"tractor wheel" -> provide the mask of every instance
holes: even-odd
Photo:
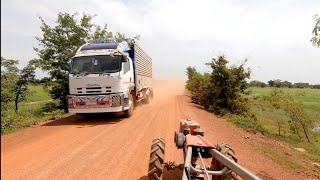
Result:
[[[148,179],[151,180],[162,180],[163,176],[164,165],[165,149],[165,143],[164,139],[160,138],[155,138],[152,142],[151,149],[148,174]]]
[[[222,153],[222,154],[236,162],[237,162],[237,158],[235,156],[235,152],[231,147],[230,145],[226,144],[218,144],[216,147],[216,149]],[[240,179],[238,175],[234,172],[230,170],[227,173],[221,176],[212,176],[212,180],[238,180]],[[224,165],[222,164],[214,158],[212,158],[211,167],[210,169],[213,170],[222,170],[224,167]]]

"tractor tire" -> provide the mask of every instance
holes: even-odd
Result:
[[[235,151],[232,149],[230,145],[226,144],[218,144],[216,147],[217,150],[230,159],[231,159],[236,162],[237,162],[237,159],[235,155]],[[212,176],[212,180],[239,180],[240,178],[236,173],[230,170],[225,174],[220,176]],[[210,169],[213,170],[222,170],[224,167],[224,165],[222,164],[214,158],[212,158],[211,167]]]
[[[133,95],[131,94],[133,93],[129,94],[129,102],[130,106],[128,110],[123,111],[124,113],[124,117],[128,118],[132,116],[133,114],[134,107],[135,105],[135,101]]]
[[[165,149],[165,143],[164,139],[160,138],[155,138],[152,142],[151,149],[149,165],[148,174],[148,179],[151,180],[162,180],[163,176],[164,165]]]

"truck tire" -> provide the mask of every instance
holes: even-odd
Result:
[[[134,111],[135,102],[132,94],[133,93],[129,94],[129,102],[130,106],[129,104],[129,109],[124,111],[124,116],[127,118],[131,117],[133,114],[133,109]]]
[[[160,138],[155,138],[152,142],[151,149],[149,165],[148,174],[148,179],[151,180],[162,180],[163,176],[164,165],[165,149],[165,143],[164,139]]]
[[[218,144],[216,147],[216,149],[222,153],[224,155],[230,159],[231,159],[236,162],[237,162],[237,158],[235,156],[235,152],[231,147],[230,145],[226,144]],[[240,179],[238,175],[234,172],[230,170],[225,174],[220,176],[212,176],[212,180],[238,180]],[[210,169],[213,170],[222,170],[224,167],[224,165],[222,164],[214,158],[212,158],[211,167]]]
[[[147,94],[144,100],[142,101],[146,104],[149,104],[151,102],[151,98],[152,98],[150,94]]]

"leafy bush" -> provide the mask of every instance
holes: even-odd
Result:
[[[315,123],[313,119],[309,117],[309,115],[305,112],[303,103],[300,101],[295,101],[291,95],[282,91],[282,90],[277,89],[273,89],[270,93],[270,94],[263,97],[265,101],[269,102],[275,109],[279,109],[285,112],[290,119],[288,122],[290,126],[292,132],[297,135],[301,138],[300,131],[302,131],[305,136],[306,140],[310,143],[311,142],[310,137],[310,131],[313,126],[314,128]]]
[[[187,70],[187,74],[189,79],[187,82],[186,89],[190,91],[193,102],[197,103],[203,106],[207,109],[219,115],[223,115],[228,113],[240,115],[251,115],[248,111],[248,99],[242,95],[249,94],[248,90],[247,92],[248,84],[246,80],[250,77],[250,69],[246,69],[242,63],[240,66],[227,66],[228,61],[224,56],[220,56],[216,59],[214,59],[208,64],[212,69],[211,75],[208,73],[202,74],[193,71],[196,69],[188,67]]]
[[[42,105],[41,105],[40,109],[40,113],[49,113],[55,111],[59,109],[59,102],[55,101],[51,101],[46,103]]]

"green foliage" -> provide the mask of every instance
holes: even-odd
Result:
[[[304,110],[304,106],[303,106],[302,102],[296,102],[290,94],[285,93],[281,90],[277,89],[274,89],[269,95],[265,96],[264,97],[265,100],[271,103],[272,106],[276,109],[280,109],[284,111],[290,118],[288,122],[293,133],[298,135],[301,139],[300,130],[301,128],[307,140],[309,143],[310,141],[310,131],[313,126],[314,126],[314,122],[307,114]]]
[[[243,95],[250,93],[247,90],[248,86],[247,79],[250,78],[250,69],[246,69],[244,66],[244,63],[238,66],[233,66],[229,67],[226,65],[230,62],[224,56],[220,56],[216,59],[213,58],[212,62],[208,63],[208,64],[212,69],[210,80],[210,91],[206,91],[207,98],[206,102],[203,106],[218,114],[224,114],[227,112],[233,114],[241,114],[246,115],[248,112],[247,103],[247,99]]]
[[[28,92],[28,85],[33,81],[35,74],[35,68],[33,65],[33,61],[30,61],[28,65],[20,71],[17,67],[18,61],[16,60],[1,58],[1,102],[3,110],[7,110],[8,104],[9,103],[14,101],[15,103],[15,110],[18,111],[18,103],[25,100],[26,99],[26,95]]]
[[[84,13],[78,22],[77,18],[77,14],[60,13],[59,12],[55,27],[50,27],[40,16],[41,23],[42,23],[40,28],[43,33],[42,37],[36,37],[39,43],[39,48],[34,48],[38,55],[37,64],[40,68],[46,71],[50,74],[51,78],[55,83],[50,93],[52,98],[59,100],[59,105],[61,109],[67,109],[66,102],[66,97],[69,93],[68,74],[70,70],[69,64],[77,49],[79,47],[85,43],[90,36],[91,28],[94,26],[91,22],[93,16],[85,14]],[[99,32],[104,30],[98,29]]]
[[[258,119],[254,116],[250,117],[247,117],[234,115],[230,117],[229,116],[230,121],[234,123],[237,126],[243,128],[248,131],[251,132],[259,132],[264,135],[268,133],[268,131],[259,123]]]
[[[316,85],[312,85],[311,88],[314,89],[320,89],[320,84],[314,84]]]
[[[311,43],[316,47],[320,47],[320,17],[318,14],[314,16],[316,24],[315,25],[312,31],[312,32],[313,38],[312,36]]]
[[[186,72],[188,79],[188,81],[191,81],[194,76],[194,75],[199,74],[196,69],[197,68],[189,66],[188,68],[187,66],[187,71]]]
[[[8,103],[13,102],[15,98],[15,95],[13,91],[15,88],[16,83],[18,79],[18,77],[19,69],[17,68],[18,60],[6,59],[2,57],[1,58],[1,113],[8,108]]]
[[[192,79],[188,81],[187,85],[186,83],[186,88],[191,94],[192,103],[193,102],[202,105],[206,103],[206,94],[203,93],[206,92],[210,91],[210,74],[208,73],[201,74],[196,72],[193,76],[192,74]]]
[[[227,113],[243,115],[248,115],[247,100],[243,95],[248,94],[247,87],[248,89],[248,84],[246,80],[250,77],[250,69],[246,69],[242,63],[240,66],[227,66],[228,61],[224,56],[220,56],[216,59],[211,59],[213,61],[207,64],[212,68],[211,74],[207,73],[203,75],[196,72],[195,68],[189,66],[187,69],[187,74],[189,79],[187,82],[186,89],[190,91],[193,102],[197,103],[203,106],[216,114],[223,115]]]
[[[291,82],[287,81],[283,81],[279,79],[275,79],[277,80],[269,80],[268,83],[270,87],[275,87],[279,88],[283,87],[292,88],[293,86]]]
[[[55,101],[52,101],[45,103],[41,105],[40,110],[41,113],[47,113],[55,111],[59,109],[59,102]]]
[[[106,23],[103,27],[98,25],[94,25],[95,29],[93,33],[90,38],[92,40],[100,39],[109,38],[113,37],[113,33],[112,32],[108,32],[107,30],[107,26]]]
[[[31,61],[30,61],[28,65],[20,71],[19,77],[16,83],[15,87],[13,91],[15,95],[15,111],[18,111],[18,103],[25,100],[26,99],[26,95],[28,91],[28,86],[33,80],[35,76],[35,68],[33,64],[35,62]]]
[[[26,94],[26,100],[21,104],[28,103],[36,103],[46,101],[50,101],[51,99],[50,95],[49,94],[49,89],[51,89],[51,87],[48,87],[48,89],[43,85],[33,85],[29,86],[29,92],[30,93]]]
[[[294,83],[293,86],[295,88],[306,88],[310,87],[309,83],[306,83],[301,82],[297,83]]]
[[[17,112],[14,111],[14,103],[12,102],[7,103],[7,107],[4,111],[3,107],[3,103],[1,103],[2,107],[1,112],[1,134],[5,134],[13,132],[17,130],[37,124],[41,122],[49,119],[53,119],[61,117],[65,114],[63,111],[57,109],[58,103],[49,100],[51,99],[48,92],[44,90],[43,86],[29,86],[28,90],[33,92],[31,93],[26,93],[26,100],[19,104],[19,111]],[[50,101],[51,102],[43,102],[45,101]],[[1,88],[2,90],[5,88]]]
[[[263,87],[261,88],[267,87],[267,84],[263,82],[256,80],[251,81],[249,84],[251,87]]]
[[[22,104],[21,103],[19,112],[16,113],[13,109],[9,109],[9,110],[3,112],[1,118],[1,134],[5,134],[13,132],[17,130],[18,130],[38,124],[43,121],[57,119],[55,118],[60,118],[65,114],[63,110],[58,110],[55,106],[59,104],[57,103],[56,102],[53,106],[51,102],[50,104],[45,103],[43,104],[41,103],[37,104]]]
[[[320,90],[316,89],[312,89],[306,88],[302,89],[294,88],[281,88],[282,91],[291,95],[294,101],[301,101],[303,104],[303,108],[305,112],[312,120],[316,122],[312,128],[314,132],[310,132],[311,143],[308,143],[303,136],[303,131],[301,126],[299,130],[302,136],[301,138],[290,129],[290,123],[288,123],[291,119],[284,111],[280,109],[278,110],[273,108],[270,102],[263,100],[263,98],[253,99],[256,97],[261,97],[270,95],[274,88],[258,88],[254,87],[249,89],[253,92],[249,97],[249,98],[252,103],[250,103],[251,111],[255,114],[259,121],[259,124],[267,131],[265,135],[272,138],[289,143],[293,147],[297,147],[306,149],[306,152],[300,153],[303,157],[319,163],[320,157],[320,131],[316,132],[316,127],[320,128]],[[279,136],[278,122],[282,123],[281,124],[281,135]],[[312,126],[310,124],[310,129]]]

